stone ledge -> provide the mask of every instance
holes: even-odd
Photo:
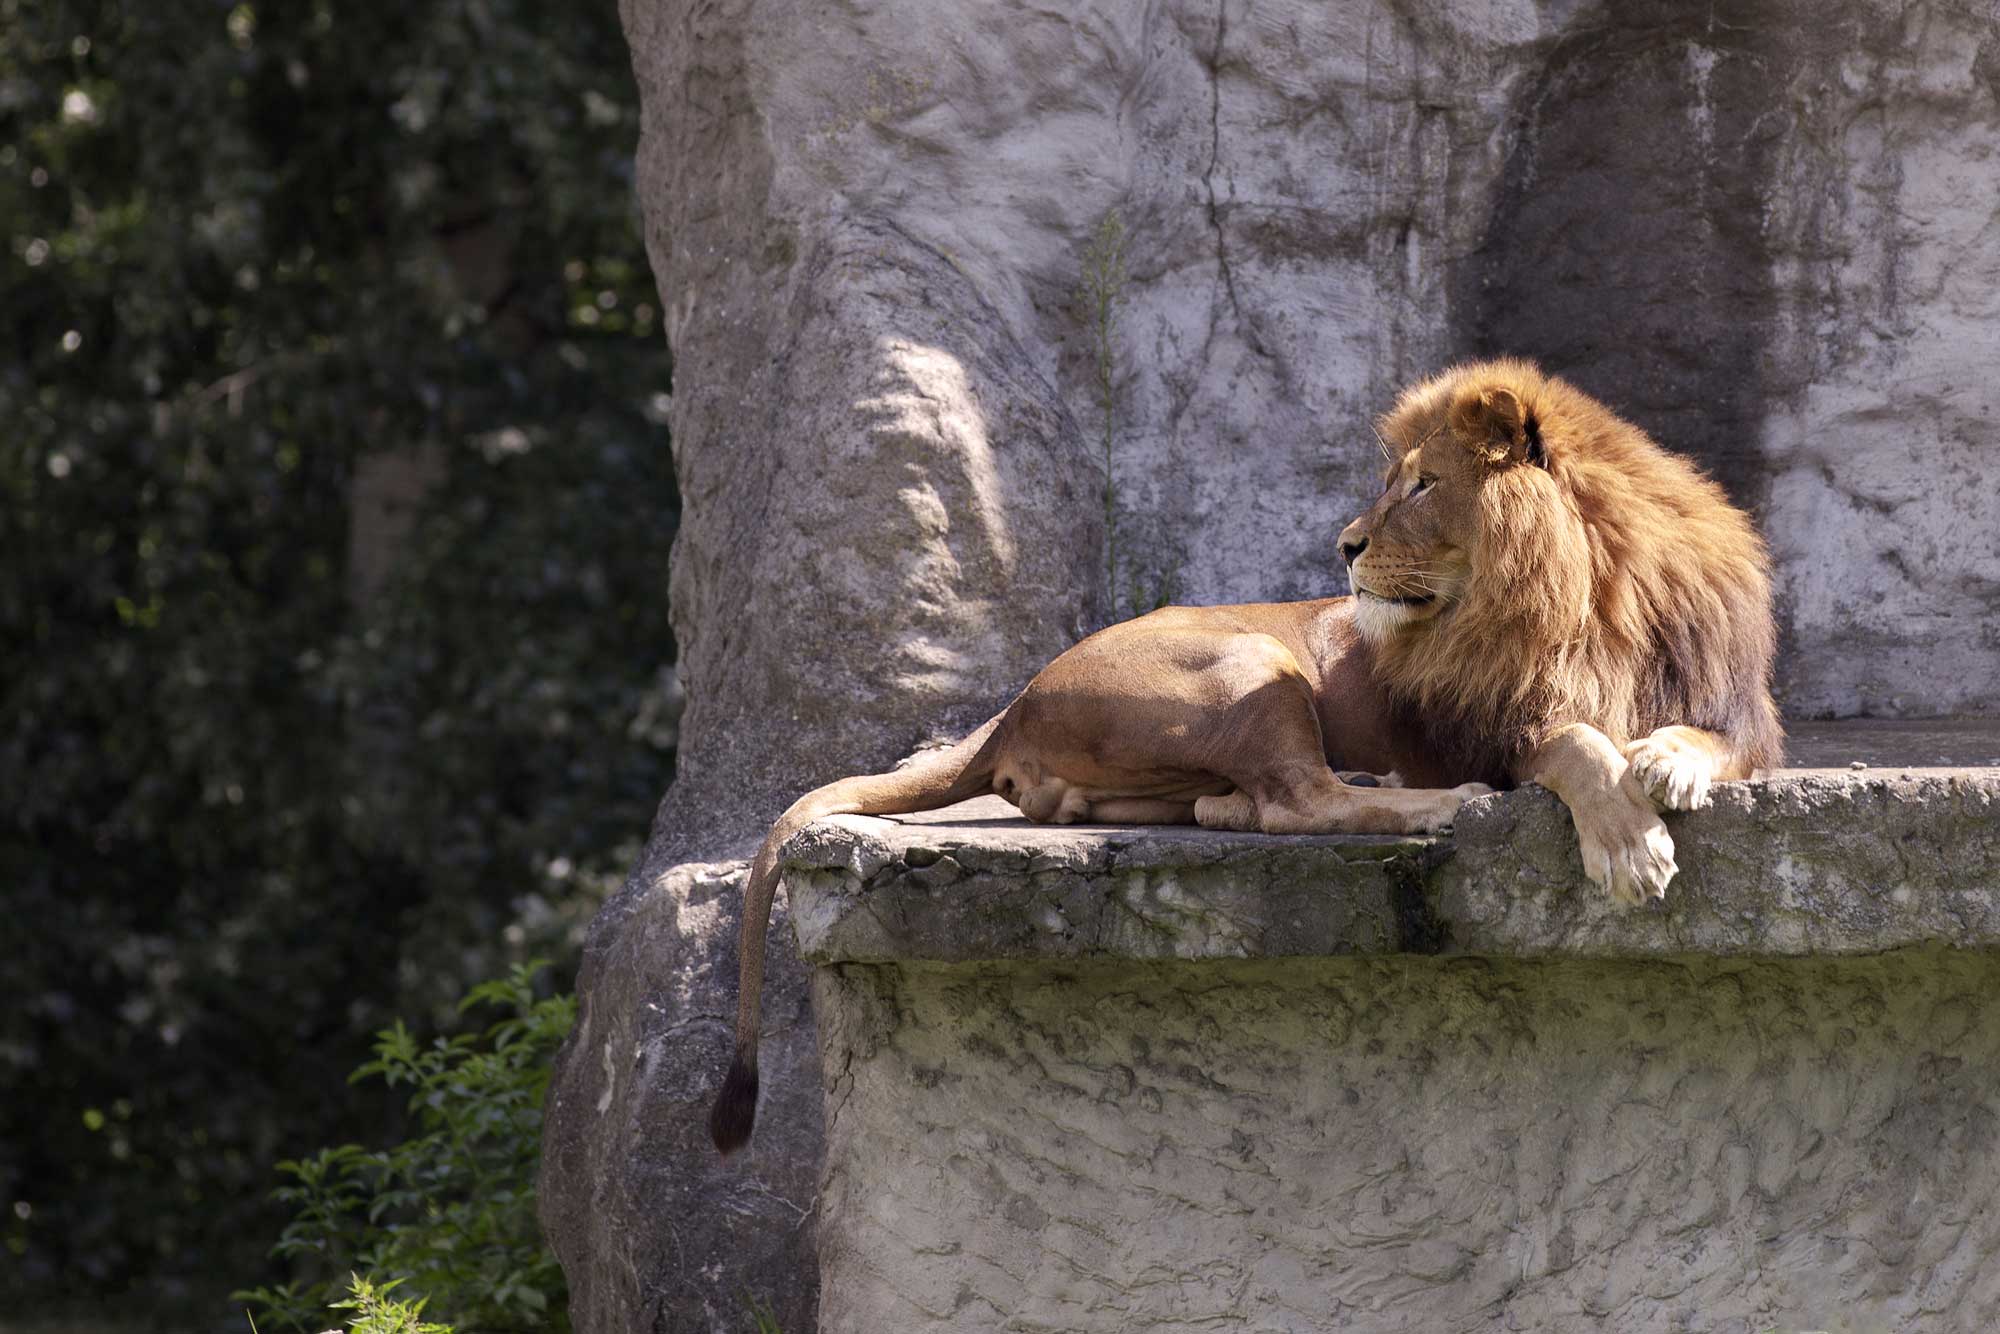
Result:
[[[1614,904],[1586,883],[1567,813],[1552,795],[1536,787],[1469,802],[1453,834],[1438,839],[1274,837],[1176,827],[1034,826],[994,797],[912,817],[837,817],[804,830],[785,848],[785,876],[801,953],[813,963],[1111,958],[1198,959],[1401,954],[1555,957],[1794,956],[1864,954],[1918,945],[1972,950],[2000,947],[2000,768],[1784,770],[1753,781],[1717,785],[1710,809],[1667,816],[1681,869],[1664,903],[1633,910]]]
[[[828,1132],[818,1230],[824,1332],[1230,1328],[1321,1330],[1986,1328],[2000,1298],[2000,1225],[1993,1214],[2000,961],[2000,768],[1791,770],[1718,788],[1709,810],[1669,817],[1683,869],[1663,905],[1621,909],[1585,882],[1566,810],[1533,787],[1468,804],[1453,834],[1439,839],[1269,838],[1181,828],[1031,826],[994,798],[920,816],[827,820],[785,849],[792,918],[812,971]],[[1930,760],[1994,739],[1982,722]]]

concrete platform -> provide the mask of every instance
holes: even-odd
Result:
[[[1668,817],[1682,868],[1663,905],[1621,909],[1585,882],[1565,809],[1539,788],[1479,799],[1441,839],[1279,838],[1176,828],[1030,826],[996,798],[922,816],[827,820],[787,846],[785,880],[801,949],[812,962],[826,1098],[827,1157],[819,1208],[822,1331],[1333,1330],[1987,1330],[2000,1306],[2000,896],[2000,767],[1920,763],[2000,754],[2000,727],[1978,724],[1800,725],[1793,754],[1818,764],[1717,787],[1711,809]]]
[[[1921,764],[2000,748],[2000,723],[1801,724],[1793,752],[1824,762],[1852,755],[1854,767],[1782,769],[1751,781],[1716,785],[1709,809],[1665,816],[1681,868],[1664,903],[1628,910],[1587,889],[1567,812],[1552,795],[1533,787],[1469,802],[1452,833],[1434,838],[1271,836],[1167,826],[1034,826],[997,797],[904,817],[836,817],[800,833],[784,853],[800,950],[813,962],[1107,957],[1260,957],[1360,953],[1634,956],[1868,953],[1918,944],[1989,949],[2000,937],[2000,768]]]
[[[1967,717],[1923,720],[1850,719],[1838,720],[1793,720],[1787,724],[1787,767],[1845,767],[1855,762],[1877,767],[2000,767],[2000,717]]]

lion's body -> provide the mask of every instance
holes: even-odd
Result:
[[[1309,602],[1163,609],[1098,632],[1059,657],[1034,678],[1002,717],[992,745],[993,790],[1037,821],[1118,821],[1106,804],[1147,799],[1187,809],[1143,822],[1194,822],[1194,803],[1201,797],[1254,786],[1275,759],[1309,762],[1315,771],[1395,772],[1414,787],[1440,787],[1455,784],[1419,729],[1398,725],[1397,711],[1372,671],[1374,651],[1358,634],[1351,596]]]
[[[834,813],[907,813],[995,791],[1033,820],[1172,823],[1269,832],[1435,831],[1484,786],[1538,780],[1566,800],[1578,827],[1587,874],[1622,900],[1660,894],[1674,872],[1671,842],[1654,808],[1702,805],[1709,785],[1776,762],[1781,733],[1767,687],[1773,643],[1766,555],[1750,523],[1709,480],[1585,395],[1521,362],[1462,366],[1405,393],[1377,431],[1391,465],[1382,498],[1340,536],[1357,595],[1311,602],[1165,609],[1093,634],[1051,662],[1006,710],[959,744],[890,773],[842,780],[804,796],[776,823],[753,865],[743,913],[737,1053],[710,1122],[724,1152],[747,1140],[755,1114],[758,1005],[765,931],[782,842],[812,820]],[[1342,781],[1343,770],[1398,777]]]

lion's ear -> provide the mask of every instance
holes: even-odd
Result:
[[[1465,390],[1453,405],[1449,421],[1455,433],[1486,461],[1495,465],[1523,461],[1546,467],[1547,457],[1536,413],[1511,390],[1498,386]]]

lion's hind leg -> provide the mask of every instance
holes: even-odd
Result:
[[[1091,823],[1147,825],[1194,824],[1196,799],[1192,793],[1182,797],[1133,796],[1114,791],[1094,790],[1052,777],[1021,791],[1016,804],[1021,813],[1034,822],[1062,824]]]
[[[1135,797],[1112,797],[1091,801],[1089,819],[1096,822],[1112,824],[1154,825],[1186,825],[1196,823],[1196,801]]]
[[[1050,777],[1020,790],[1014,800],[1017,807],[1026,818],[1037,823],[1073,824],[1090,819],[1090,803],[1084,790],[1060,778]]]
[[[1310,768],[1262,782],[1250,783],[1228,796],[1201,798],[1196,804],[1196,820],[1206,827],[1279,834],[1389,834],[1434,833],[1449,826],[1463,802],[1493,790],[1482,784],[1466,784],[1450,789],[1372,788],[1348,784],[1322,765],[1315,772]]]
[[[1205,827],[1277,834],[1398,834],[1434,832],[1448,826],[1464,801],[1492,790],[1478,783],[1447,789],[1406,789],[1397,774],[1337,773],[1327,766],[1320,724],[1311,691],[1295,670],[1280,674],[1236,701],[1215,731],[1222,739],[1204,765],[1235,785],[1235,792],[1199,798],[1194,809],[1197,822]]]
[[[1195,821],[1204,828],[1245,832],[1262,832],[1257,805],[1246,793],[1237,790],[1223,794],[1200,797],[1194,804]]]

